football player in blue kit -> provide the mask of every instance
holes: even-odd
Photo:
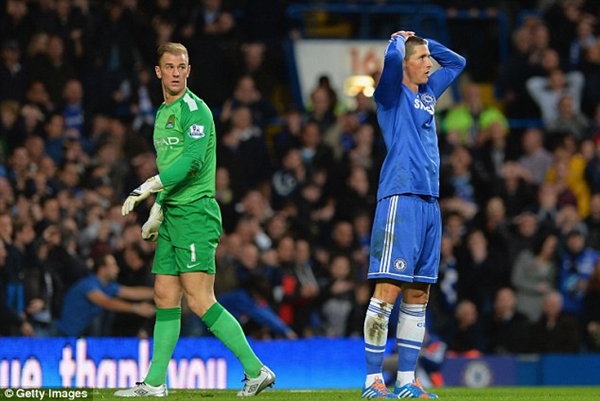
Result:
[[[441,216],[438,202],[440,160],[435,120],[435,102],[465,68],[466,59],[434,40],[420,38],[410,31],[399,31],[392,34],[385,54],[383,70],[374,94],[379,124],[382,130],[387,151],[381,170],[378,189],[378,199],[372,231],[370,263],[368,278],[375,281],[375,288],[364,320],[364,334],[366,361],[366,377],[362,393],[363,398],[381,399],[392,398],[439,398],[421,387],[415,375],[415,369],[425,332],[425,317],[430,285],[437,281],[441,246]],[[400,293],[402,295],[396,332],[396,340],[399,357],[394,393],[386,388],[382,372],[382,367],[391,311]],[[432,58],[441,66],[434,72]]]

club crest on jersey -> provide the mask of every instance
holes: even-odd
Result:
[[[204,137],[205,135],[204,131],[204,127],[205,126],[193,124],[195,125],[190,126],[189,135],[191,138],[195,139],[199,139]]]
[[[432,94],[428,93],[422,93],[420,97],[421,97],[421,101],[425,106],[434,105],[435,105],[435,98]]]
[[[401,272],[407,269],[407,264],[405,260],[401,258],[399,258],[394,261],[393,266],[395,270]]]
[[[435,111],[435,107],[436,101],[435,97],[431,94],[427,93],[422,93],[419,97],[414,99],[414,106],[416,109],[420,109],[425,111],[429,113],[430,115],[434,115]]]
[[[175,120],[175,115],[170,115],[166,122],[165,129],[172,129],[174,128]]]

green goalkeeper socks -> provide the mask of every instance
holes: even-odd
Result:
[[[181,307],[173,308],[156,309],[156,322],[154,327],[153,348],[153,353],[150,368],[144,382],[152,386],[157,386],[166,383],[167,368],[180,334],[181,320]]]
[[[209,309],[202,318],[203,321],[215,336],[227,346],[240,361],[246,374],[252,378],[259,377],[262,364],[250,346],[242,329],[238,321],[224,308],[219,303],[215,303]]]

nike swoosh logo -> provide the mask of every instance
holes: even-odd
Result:
[[[190,269],[195,267],[199,265],[201,263],[197,263],[195,264],[191,264],[193,265],[187,264],[187,268]]]

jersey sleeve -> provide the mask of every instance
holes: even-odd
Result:
[[[206,159],[206,154],[211,132],[214,131],[214,122],[212,115],[208,109],[203,103],[199,103],[190,98],[184,99],[185,105],[182,106],[189,108],[188,113],[182,113],[182,126],[184,141],[184,149],[181,157],[174,162],[170,167],[160,173],[160,177],[161,181],[165,187],[175,186],[194,174],[201,169]]]
[[[391,107],[399,98],[398,94],[401,89],[401,85],[403,77],[403,63],[405,52],[405,38],[401,35],[396,35],[390,40],[385,53],[383,70],[375,92],[374,96],[378,103],[385,107]]]
[[[429,85],[437,98],[441,95],[464,69],[466,65],[466,59],[462,56],[458,54],[439,43],[431,39],[427,39],[428,43],[428,47],[432,58],[436,60],[440,65],[441,67],[432,74],[429,81]]]

